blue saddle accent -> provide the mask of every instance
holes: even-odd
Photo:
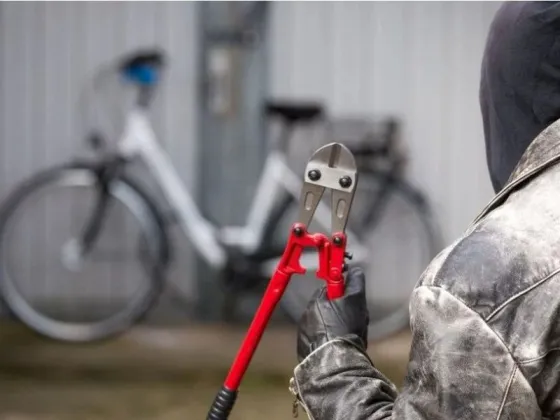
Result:
[[[156,66],[147,64],[140,64],[138,65],[130,66],[124,69],[124,77],[131,82],[136,83],[140,85],[147,86],[151,86],[157,84],[159,80],[159,72]]]

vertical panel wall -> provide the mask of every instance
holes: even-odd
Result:
[[[206,163],[200,169],[200,208],[207,218],[221,225],[243,225],[246,221],[266,154],[265,122],[262,105],[268,94],[268,58],[270,47],[268,40],[268,18],[270,5],[264,2],[238,2],[216,1],[200,3],[201,75],[203,94],[200,101],[201,115],[199,135],[201,160]],[[224,278],[203,263],[197,273],[200,317],[208,321],[221,315],[232,319],[233,313],[227,309],[238,296],[225,292],[218,284]],[[251,315],[255,309],[250,302],[235,302],[236,309],[246,309]],[[248,33],[254,37],[252,42],[241,41]]]
[[[478,107],[479,67],[488,26],[500,2],[272,2],[271,7],[271,93],[277,97],[322,99],[334,117],[395,115],[404,121],[404,137],[410,152],[409,178],[427,192],[436,209],[447,242],[463,230],[492,195],[485,162],[481,120]],[[76,111],[80,90],[99,66],[136,47],[162,46],[170,54],[170,64],[165,81],[152,112],[154,127],[187,186],[194,192],[198,174],[197,99],[199,58],[197,32],[196,2],[71,2],[15,3],[0,3],[0,197],[4,197],[16,182],[40,168],[63,160],[83,150],[84,128]],[[188,296],[194,291],[192,255],[185,240],[173,229],[172,236],[178,247],[172,280]]]
[[[409,179],[427,192],[435,207],[447,242],[459,234],[492,196],[484,153],[482,125],[478,104],[479,71],[484,43],[489,24],[501,2],[274,2],[272,33],[272,93],[279,97],[320,99],[326,103],[332,116],[336,118],[351,115],[366,117],[392,115],[401,118],[404,124],[404,136],[410,155]]]
[[[137,48],[161,47],[168,53],[168,65],[163,83],[151,111],[152,121],[158,137],[169,153],[186,186],[193,192],[196,185],[197,153],[197,68],[198,64],[196,2],[6,2],[0,5],[0,195],[3,199],[17,182],[39,169],[65,160],[85,150],[84,138],[85,128],[77,111],[81,91],[100,67]],[[187,294],[192,291],[192,255],[183,240],[176,241],[179,246],[172,279]],[[47,234],[40,236],[46,245],[51,243]],[[44,226],[38,226],[33,235],[46,231]],[[19,255],[22,260],[29,260],[31,255]],[[116,279],[126,284],[127,278]],[[128,272],[118,274],[126,277]]]

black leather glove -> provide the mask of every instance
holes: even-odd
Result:
[[[320,288],[314,295],[298,325],[297,354],[300,362],[304,359],[315,349],[328,341],[339,337],[343,337],[365,350],[367,349],[369,314],[367,308],[365,288],[365,277],[363,271],[356,266],[346,275],[345,295],[339,299],[329,300],[326,295],[326,287]]]

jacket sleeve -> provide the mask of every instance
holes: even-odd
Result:
[[[414,292],[411,301],[411,324],[413,337],[407,376],[400,395],[395,386],[375,368],[368,355],[343,338],[333,340],[318,348],[295,368],[291,389],[311,420],[375,420],[382,419],[407,420],[540,420],[542,416],[534,393],[505,346],[481,317],[443,289],[429,286],[419,286]]]

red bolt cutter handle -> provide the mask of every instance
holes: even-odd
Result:
[[[343,295],[344,291],[343,269],[346,238],[343,233],[338,233],[333,236],[333,244],[326,235],[319,233],[309,235],[304,224],[296,223],[292,228],[286,248],[265,292],[262,300],[229,372],[222,388],[215,399],[206,420],[223,420],[227,419],[236,399],[238,388],[256,350],[269,320],[276,306],[280,300],[293,274],[304,274],[306,270],[300,265],[299,259],[304,248],[317,248],[319,253],[319,269],[316,275],[327,282],[327,294],[330,300]]]
[[[351,152],[340,143],[331,143],[317,150],[307,164],[300,200],[299,222],[293,225],[284,253],[271,279],[258,309],[221,390],[215,399],[206,420],[223,420],[227,419],[237,397],[237,390],[260,341],[270,317],[281,298],[293,274],[304,274],[305,270],[300,264],[299,259],[304,248],[317,248],[319,255],[319,268],[316,275],[327,282],[327,297],[332,300],[344,295],[344,281],[343,277],[346,242],[346,236],[344,232],[357,182],[357,173],[356,164]],[[331,239],[322,233],[308,234],[307,228],[326,188],[332,190],[332,224],[331,229],[335,231]]]
[[[327,285],[327,297],[331,300],[344,296],[344,278],[343,278],[346,243],[346,235],[342,232],[338,232],[333,235],[332,241],[327,240],[323,246],[323,249],[319,250],[319,269],[317,272],[317,277],[326,281]]]

